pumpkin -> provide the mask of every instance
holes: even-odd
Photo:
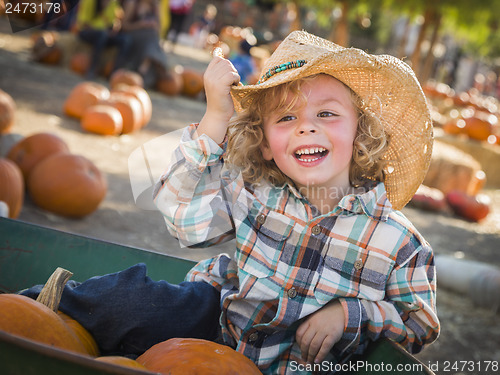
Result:
[[[492,126],[488,121],[475,117],[465,118],[465,126],[464,128],[465,132],[469,138],[480,141],[487,141],[488,137],[492,134]]]
[[[105,178],[98,168],[88,159],[81,155],[59,153],[51,156],[39,163],[32,171],[27,183],[29,193],[35,204],[44,209],[57,214],[70,217],[83,217],[95,211],[106,195],[107,185]]]
[[[183,79],[183,86],[182,93],[187,96],[192,98],[196,97],[203,91],[204,87],[203,74],[193,69],[185,68],[181,75]]]
[[[109,105],[98,104],[90,107],[86,110],[81,120],[81,127],[86,131],[102,135],[117,135],[121,133],[123,128],[123,119],[119,110]]]
[[[87,353],[93,357],[98,357],[100,354],[98,346],[92,335],[83,327],[80,323],[61,311],[57,311],[58,315],[75,335],[84,346]]]
[[[108,99],[110,95],[109,89],[103,85],[94,82],[86,81],[75,86],[71,91],[65,101],[63,109],[66,115],[80,119],[83,115],[86,109],[96,104],[100,101]]]
[[[261,375],[261,373],[253,362],[242,354],[227,346],[201,339],[183,338],[173,338],[155,345],[137,358],[137,361],[143,365],[150,371],[162,374],[179,375],[183,375],[187,374],[194,375],[230,375],[242,374],[249,375]]]
[[[70,69],[74,72],[80,75],[84,75],[88,70],[90,66],[90,56],[88,53],[82,52],[78,52],[73,55],[70,60],[69,65]]]
[[[22,139],[12,147],[7,155],[7,157],[16,163],[19,167],[26,182],[27,181],[31,172],[36,165],[49,156],[58,153],[69,153],[69,147],[63,139],[52,133],[36,133]]]
[[[19,336],[45,344],[54,347],[82,354],[88,355],[84,346],[73,332],[60,317],[56,313],[64,285],[71,275],[69,271],[58,269],[51,277],[44,288],[36,301],[28,297],[17,294],[0,294],[0,329],[8,333]]]
[[[462,118],[458,118],[460,119],[451,119],[444,124],[443,129],[443,130],[446,134],[455,135],[465,134],[465,126],[466,124],[464,119]]]
[[[9,217],[14,219],[18,217],[22,208],[24,199],[24,181],[21,170],[19,168],[15,163],[8,159],[4,158],[0,158],[0,201],[5,202],[8,207]]]
[[[125,84],[119,84],[112,89],[112,92],[117,92],[134,97],[140,102],[142,108],[143,116],[141,128],[145,126],[150,122],[152,115],[152,102],[150,96],[147,91],[143,88],[138,86],[133,86]]]
[[[146,367],[135,360],[133,359],[122,356],[101,356],[94,359],[98,361],[112,364],[131,368],[139,369],[144,371],[148,371]]]
[[[446,201],[456,215],[473,222],[478,222],[487,217],[490,211],[491,200],[487,195],[483,194],[471,195],[457,190],[453,190],[446,194]]]
[[[13,125],[14,125],[16,109],[16,105],[13,99],[9,94],[4,91],[0,89],[0,134],[9,132]]]
[[[142,76],[138,73],[129,70],[123,69],[119,69],[112,73],[109,79],[109,84],[112,89],[121,84],[125,84],[133,86],[137,86],[144,87],[144,82]]]
[[[180,94],[183,88],[183,79],[181,74],[174,70],[172,70],[167,72],[165,76],[159,79],[156,83],[156,89],[160,92],[169,96],[175,96]]]
[[[120,93],[116,92],[112,92],[109,98],[100,102],[100,104],[108,105],[114,107],[121,113],[123,121],[122,133],[126,134],[134,132],[140,129],[142,125],[143,114],[142,107],[139,101],[134,97]]]
[[[53,33],[45,31],[35,36],[33,46],[32,52],[34,61],[35,61],[51,65],[57,65],[61,61],[62,55],[62,49],[58,44],[56,39]]]

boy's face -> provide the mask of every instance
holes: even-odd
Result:
[[[350,92],[341,82],[330,76],[322,74],[305,82],[300,88],[306,100],[299,100],[290,111],[283,113],[278,109],[264,120],[264,130],[265,140],[261,146],[263,157],[267,160],[274,160],[279,169],[286,175],[294,181],[299,188],[321,187],[330,188],[349,188],[349,169],[352,157],[353,143],[357,128],[357,115],[353,105]]]

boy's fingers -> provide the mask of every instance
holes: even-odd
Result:
[[[233,85],[237,85],[239,84],[241,79],[238,73],[237,72],[233,72],[233,79],[234,77],[232,84]]]
[[[222,48],[218,47],[215,47],[212,52],[212,56],[216,56],[221,58],[225,58],[224,54],[223,53]]]
[[[309,363],[313,363],[321,347],[324,340],[324,335],[318,332],[317,332],[309,344],[309,346],[307,356],[307,362]]]
[[[332,337],[327,335],[324,339],[318,352],[314,359],[315,362],[318,363],[322,361],[326,356],[333,346],[334,345],[334,341]]]

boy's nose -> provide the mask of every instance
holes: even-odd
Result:
[[[317,132],[315,125],[308,121],[302,121],[297,127],[297,134],[299,135],[303,135],[315,133]]]
[[[307,130],[301,129],[300,129],[298,133],[302,135],[303,134],[311,133],[315,133],[316,131],[315,129],[311,128]]]

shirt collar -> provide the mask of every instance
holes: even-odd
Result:
[[[387,196],[384,183],[380,182],[371,189],[364,193],[347,195],[341,199],[338,206],[346,210],[355,213],[363,213],[377,220],[386,221],[389,215],[392,211],[392,205],[388,199]]]
[[[298,199],[302,199],[304,198],[293,184],[288,183],[290,182],[285,182],[284,187],[289,189],[288,190]]]
[[[387,197],[384,182],[376,183],[370,189],[363,193],[346,195],[339,201],[338,206],[344,210],[358,214],[365,214],[377,220],[386,221],[389,215],[392,211],[392,205]],[[304,200],[304,197],[293,184],[286,182],[283,187],[286,187],[290,193],[300,200]]]

